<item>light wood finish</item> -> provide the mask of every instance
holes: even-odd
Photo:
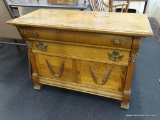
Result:
[[[121,67],[123,66],[117,66],[119,65],[114,66],[113,64],[108,64],[86,61],[81,61],[80,66],[81,66],[79,70],[77,71],[81,71],[80,74],[80,82],[81,80],[80,84],[85,84],[83,85],[91,86],[95,88],[111,90],[115,91],[122,92],[123,87],[124,87],[122,82],[121,81],[121,77],[123,73],[122,72]],[[106,83],[103,84],[105,85],[100,85],[103,81],[105,74],[111,69],[112,69],[111,74],[110,73],[109,78]],[[96,78],[97,76],[97,82],[94,82],[93,78],[91,77],[91,73],[90,68],[91,66],[94,72]]]
[[[93,11],[105,11],[105,9],[103,3],[102,4],[101,0],[87,0],[89,1],[90,9]]]
[[[11,8],[16,9],[18,9],[18,6],[11,6]]]
[[[127,109],[129,108],[129,101],[131,96],[131,92],[130,88],[134,69],[136,56],[140,45],[140,40],[142,36],[153,36],[152,30],[149,23],[146,15],[141,14],[130,14],[124,13],[120,14],[116,13],[78,11],[56,10],[46,10],[42,9],[29,14],[13,20],[6,22],[20,27],[20,30],[23,37],[27,42],[28,50],[33,69],[32,79],[35,85],[34,89],[40,89],[42,84],[50,85],[83,92],[97,95],[116,99],[121,100],[121,107]],[[121,19],[116,18],[128,18],[129,20]],[[84,22],[80,19],[83,18]]]
[[[70,30],[77,31],[103,33],[113,34],[126,35],[130,35],[130,36],[134,34],[134,36],[152,36],[152,30],[149,23],[147,16],[147,15],[140,14],[124,13],[121,14],[117,13],[107,13],[101,12],[103,13],[98,12],[88,11],[84,12],[80,11],[58,10],[51,10],[42,9],[35,11],[30,14],[22,16],[23,17],[12,20],[13,25],[24,26],[29,26],[47,28],[52,28],[64,30]],[[40,19],[46,17],[48,19]],[[54,16],[58,16],[59,17],[54,17]],[[83,17],[83,21],[81,20]],[[8,23],[10,23],[9,20]]]
[[[61,80],[69,82],[73,82],[73,75],[72,71],[73,67],[72,63],[72,59],[64,57],[48,56],[49,55],[36,54],[36,58],[39,62],[37,63],[39,63],[39,67],[38,72],[39,76],[48,78]],[[55,72],[55,73],[59,73],[58,72],[60,68],[62,63],[64,62],[64,69],[62,75],[63,73],[62,77],[57,78],[57,77],[53,75],[47,65],[46,60],[48,60],[48,61],[52,67]]]
[[[123,48],[131,50],[129,49],[131,49],[132,41],[131,42],[132,38],[130,36],[116,35],[104,34],[94,33],[94,35],[91,33],[82,32],[72,31],[60,30],[54,29],[50,29],[42,28],[37,30],[37,28],[35,27],[26,27],[25,30],[25,34],[27,34],[28,39],[33,40],[38,39],[39,41],[39,37],[44,41],[48,41],[53,40],[51,41],[57,42],[59,41],[64,43],[67,42],[81,44],[81,43],[85,44],[102,46],[106,47],[106,46],[110,47]],[[117,44],[119,45],[115,44],[115,40],[121,41]],[[73,36],[70,36],[70,34],[74,34],[74,38]],[[107,38],[108,42],[106,42],[106,40]],[[37,34],[36,36],[34,35]],[[75,40],[76,37],[76,42]],[[94,42],[93,40],[94,38]],[[66,39],[67,38],[69,39]]]
[[[56,43],[52,44],[44,42],[43,43],[48,46],[46,50],[44,51],[48,54],[57,56],[62,57],[66,57],[74,59],[79,59],[89,61],[93,61],[97,62],[108,63],[113,64],[114,62],[113,61],[109,59],[108,54],[113,52],[115,48],[111,48],[113,49],[106,47],[107,48],[92,46],[83,46],[75,44],[72,45],[68,44],[58,44]],[[123,59],[121,61],[117,62],[118,65],[122,65],[126,66],[128,65],[129,53],[131,53],[127,50],[126,52],[125,49],[119,50],[117,48],[117,52],[118,50],[120,54],[124,55]],[[34,53],[38,53],[45,54],[45,53],[40,52],[38,48],[37,47],[38,42],[32,42],[33,51]],[[99,54],[100,53],[102,54]]]

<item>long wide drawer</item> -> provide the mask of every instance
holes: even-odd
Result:
[[[33,50],[34,53],[40,53],[38,52],[49,55],[53,55],[57,56],[66,57],[74,59],[79,59],[88,61],[92,61],[105,63],[114,64],[123,65],[127,66],[128,64],[129,57],[130,51],[125,51],[113,49],[102,48],[90,46],[86,46],[65,44],[54,43],[50,43],[42,42],[44,43],[38,42],[32,42]]]
[[[47,41],[47,40],[51,41],[68,42],[74,43],[87,44],[92,45],[105,46],[119,48],[131,49],[132,41],[133,38],[131,36],[115,35],[99,33],[84,32],[74,31],[68,31],[53,29],[42,28],[30,27],[26,27],[23,29],[21,29],[21,31],[28,39],[33,40],[43,40]]]

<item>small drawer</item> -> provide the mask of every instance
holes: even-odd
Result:
[[[38,69],[38,74],[41,78],[42,77],[58,80],[61,80],[69,82],[73,82],[73,71],[72,60],[67,58],[51,56],[48,56],[39,54],[35,54],[37,67]]]
[[[100,89],[109,90],[120,92],[122,92],[122,91],[124,87],[125,80],[127,67],[125,66],[114,65],[108,64],[99,63],[91,62],[81,61],[78,69],[79,73],[78,75],[79,80],[78,80],[80,85],[81,84],[94,87],[96,90],[96,88]]]
[[[42,28],[31,27],[27,27],[23,29],[25,30],[21,32],[24,32],[25,36],[26,36],[31,40],[39,40],[48,41],[48,39],[51,43],[52,41],[65,42],[74,43],[90,45],[103,46],[118,48],[131,49],[132,41],[133,38],[130,36],[116,35],[100,33],[89,32],[73,31],[62,30]]]
[[[43,42],[32,42],[33,50],[33,52],[38,53],[40,52],[46,54],[51,54],[59,56],[66,57],[74,59],[79,59],[89,61],[101,62],[105,63],[114,64],[123,65],[127,66],[128,64],[129,56],[130,52],[129,51],[125,51],[113,49],[109,49],[97,47],[85,46],[78,46],[66,44],[49,43]]]

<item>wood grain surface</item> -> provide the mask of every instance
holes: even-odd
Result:
[[[153,33],[148,20],[147,15],[143,14],[125,13],[100,12],[92,11],[83,11],[63,10],[44,9],[40,9],[38,10],[23,16],[7,22],[7,23],[15,25],[24,26],[33,26],[46,28],[50,28],[67,30],[82,31],[91,32],[106,33],[117,34],[126,35],[143,36],[153,36]]]

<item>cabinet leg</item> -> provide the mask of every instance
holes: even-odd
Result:
[[[40,83],[39,85],[38,79],[38,75],[35,73],[32,74],[32,79],[35,85],[34,84],[34,89],[39,90],[40,90],[42,85]]]
[[[41,90],[42,86],[41,84],[35,84],[34,87],[35,90]]]
[[[131,91],[130,90],[128,91],[124,90],[123,95],[123,97],[121,103],[121,108],[128,109],[129,109],[129,101],[131,97]]]
[[[129,109],[129,100],[128,102],[122,101],[121,104],[121,108],[125,109]]]

